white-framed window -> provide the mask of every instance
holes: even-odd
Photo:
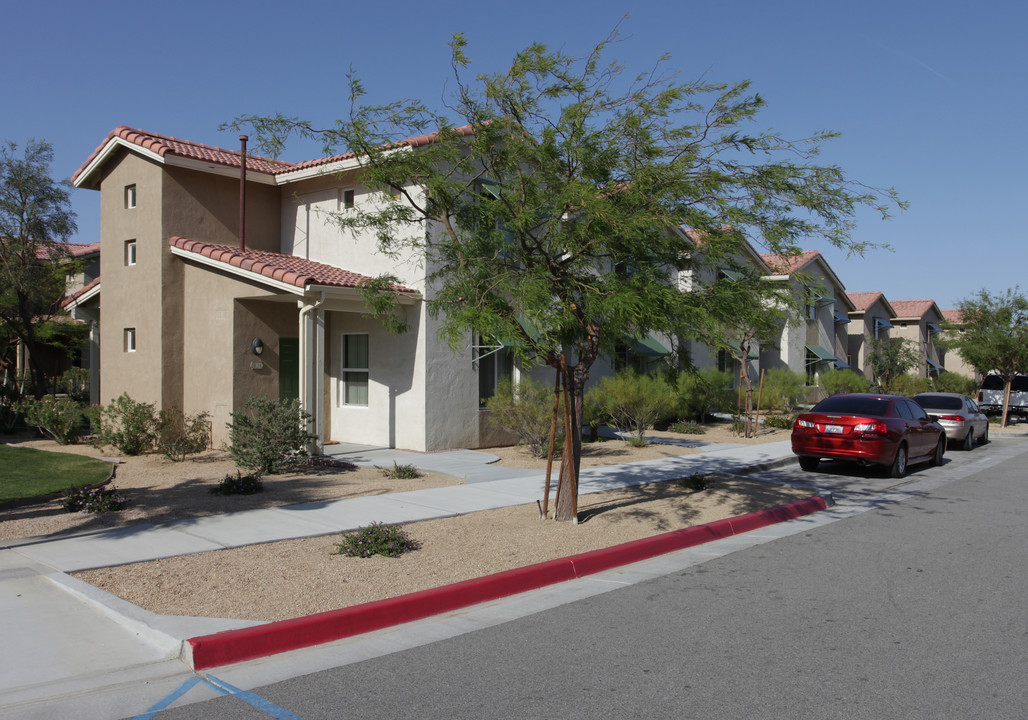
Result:
[[[137,259],[137,248],[136,239],[125,241],[124,256],[124,262],[125,266],[132,266],[136,265]]]
[[[481,335],[476,335],[476,343],[473,349],[473,355],[479,378],[479,385],[480,407],[485,407],[488,399],[495,396],[500,382],[504,380],[511,380],[513,376],[513,352],[501,344]]]
[[[342,335],[342,349],[340,379],[340,403],[344,405],[367,406],[369,399],[369,335],[365,333]]]
[[[136,328],[124,328],[124,352],[136,352]]]
[[[130,185],[126,185],[124,189],[124,207],[127,209],[132,209],[136,207],[137,201],[136,187],[135,183]]]
[[[355,190],[351,188],[340,190],[339,205],[339,210],[346,210],[353,209],[355,206]]]

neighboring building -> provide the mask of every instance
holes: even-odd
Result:
[[[251,395],[299,398],[312,417],[321,442],[337,441],[422,450],[492,445],[498,441],[480,409],[480,399],[507,369],[469,336],[466,349],[456,354],[438,338],[439,321],[428,316],[423,300],[433,297],[422,257],[394,258],[378,253],[374,236],[340,231],[324,215],[379,200],[359,182],[357,161],[351,154],[297,164],[246,155],[244,243],[239,238],[241,153],[120,126],[112,131],[72,177],[75,186],[100,191],[102,295],[100,402],[107,402],[123,393],[163,408],[178,407],[187,413],[210,412],[216,445],[227,438],[226,424]],[[401,280],[392,289],[409,331],[395,336],[367,315],[359,286],[368,278],[388,272]],[[90,311],[101,290],[98,283],[75,299],[75,310]],[[404,141],[411,148],[433,141],[430,135]],[[419,224],[410,232],[432,232]]]
[[[908,339],[914,343],[920,356],[920,361],[916,370],[919,377],[937,377],[939,373],[946,370],[942,362],[942,351],[937,342],[938,336],[942,331],[943,314],[934,301],[930,300],[893,301],[892,306],[896,313],[893,319],[894,329],[891,337]]]
[[[940,349],[940,362],[948,372],[953,372],[962,376],[980,381],[980,374],[971,366],[964,361],[957,351]],[[954,326],[953,329],[943,328],[946,333],[954,332],[961,333],[960,326],[963,320],[960,309],[941,310],[944,321],[948,324]]]
[[[793,317],[784,327],[778,347],[762,348],[760,355],[760,366],[765,369],[784,366],[795,372],[805,374],[809,385],[814,385],[820,373],[836,368],[849,367],[844,355],[848,344],[846,316],[850,305],[842,282],[818,251],[806,251],[794,256],[785,256],[764,254],[760,256],[772,272],[771,279],[789,283],[803,309],[802,317]]]
[[[874,381],[874,374],[871,362],[871,340],[887,340],[894,326],[892,320],[897,313],[881,292],[847,293],[848,298],[853,308],[847,313],[851,322],[848,331],[848,347],[849,365],[856,371],[861,373],[870,381]]]

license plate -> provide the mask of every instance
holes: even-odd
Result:
[[[834,434],[843,434],[843,426],[837,425],[825,425],[825,433]]]

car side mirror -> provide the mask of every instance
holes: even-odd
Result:
[[[938,422],[939,420],[939,416],[934,414],[929,414],[928,416],[931,422]]]

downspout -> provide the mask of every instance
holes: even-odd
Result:
[[[245,250],[245,230],[246,186],[247,146],[248,136],[244,135],[240,135],[241,147],[240,188],[239,211],[239,246],[240,250]]]
[[[319,360],[324,354],[324,324],[315,318],[313,378],[309,364],[309,354],[310,334],[308,330],[308,316],[319,309],[326,301],[325,291],[321,291],[319,299],[313,303],[303,305],[300,310],[299,319],[300,340],[299,345],[299,362],[301,397],[301,406],[312,417],[310,430],[316,437],[311,443],[310,452],[320,453],[323,443],[323,431],[324,423],[323,412],[324,372],[318,372]]]

